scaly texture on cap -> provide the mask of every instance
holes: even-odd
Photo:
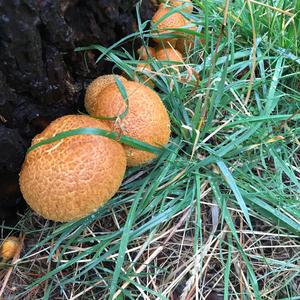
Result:
[[[195,35],[193,34],[186,33],[182,33],[183,38],[178,38],[177,42],[176,43],[176,47],[175,47],[182,55],[186,56],[194,47],[194,43]],[[197,32],[197,26],[196,26],[190,21],[186,20],[186,29],[190,30],[191,31]]]
[[[168,2],[170,6],[174,7],[183,6],[182,11],[188,13],[192,13],[193,9],[193,4],[191,0],[169,0]],[[163,2],[167,2],[167,0],[166,0]]]
[[[153,47],[147,46],[141,46],[137,51],[137,52],[139,55],[139,59],[143,60],[147,60],[150,56],[151,59],[151,57],[155,57],[155,49]]]
[[[97,96],[104,88],[111,84],[115,83],[115,77],[116,77],[122,81],[120,82],[125,82],[126,80],[125,78],[119,75],[115,75],[111,74],[109,75],[103,75],[98,77],[90,83],[86,90],[84,103],[85,105],[86,110],[89,114],[94,116],[95,108],[95,104]]]
[[[111,139],[96,135],[76,135],[59,140],[53,143],[38,147],[27,154],[21,170],[19,181],[22,194],[31,208],[40,215],[47,219],[64,222],[81,218],[95,211],[116,193],[123,179],[126,167],[126,157],[122,145]],[[64,131],[86,127],[110,130],[103,122],[84,115],[68,115],[55,120],[40,134],[33,139],[32,145],[44,140]]]
[[[154,15],[152,19],[152,24],[153,24],[155,28],[152,32],[159,35],[161,34],[165,34],[170,33],[178,28],[179,28],[185,25],[185,20],[183,16],[179,13],[176,12],[172,14],[160,21],[161,18],[171,11],[171,9],[167,8],[161,6]],[[159,43],[163,41],[166,42],[164,43],[169,42],[171,45],[175,45],[177,38],[165,38],[161,39],[157,38],[154,38],[155,41]]]
[[[183,62],[183,58],[181,53],[177,50],[173,48],[162,48],[158,50],[157,50],[156,54],[156,58],[161,61],[170,61],[179,62]]]
[[[156,51],[156,58],[161,61],[171,61],[183,63],[183,58],[180,52],[173,48],[162,48]],[[179,70],[180,66],[180,65],[175,64],[173,65],[165,68],[168,70],[172,69]]]
[[[128,99],[128,112],[124,119],[116,121],[106,121],[109,126],[120,133],[150,144],[156,146],[162,146],[167,144],[170,136],[170,122],[168,114],[159,96],[150,88],[136,82],[126,81],[124,85]],[[126,104],[117,86],[114,85],[110,85],[99,94],[97,100],[97,116],[106,117],[116,117],[123,113],[126,109]],[[133,166],[143,164],[153,159],[155,155],[151,153],[133,148],[126,145],[124,146],[127,157],[127,166]]]

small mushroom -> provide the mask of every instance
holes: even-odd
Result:
[[[21,243],[19,238],[14,236],[11,236],[4,240],[0,248],[0,255],[2,259],[3,262],[6,262],[14,258],[19,250],[21,246]]]
[[[186,56],[193,48],[194,47],[194,43],[195,35],[191,33],[180,33],[182,34],[182,38],[178,38],[176,44],[175,48],[179,51],[180,51],[182,55]],[[186,20],[186,29],[196,32],[197,30],[197,26],[196,26],[191,22]]]
[[[181,53],[177,50],[173,48],[162,48],[158,50],[157,49],[156,56],[157,60],[164,61],[171,61],[176,62],[183,63],[183,58]],[[174,64],[172,67],[175,69],[179,70],[179,66]]]
[[[162,48],[158,50],[157,50],[156,54],[156,58],[159,60],[163,61],[164,60],[168,61],[183,62],[183,58],[181,53],[177,50],[173,48]]]
[[[151,57],[155,57],[156,52],[154,48],[149,46],[141,46],[137,51],[137,52],[139,55],[139,59],[142,60],[146,60],[150,57],[151,59]]]
[[[81,134],[67,137],[52,143],[43,145],[27,153],[19,177],[20,188],[24,198],[31,208],[37,213],[47,219],[63,222],[77,220],[95,211],[112,197],[117,191],[123,179],[126,167],[126,157],[122,145],[116,141],[106,137],[92,134]],[[93,128],[111,130],[108,126],[101,121],[84,115],[68,115],[57,119],[49,124],[47,128],[33,139],[32,145],[45,140],[65,131],[81,128]]]

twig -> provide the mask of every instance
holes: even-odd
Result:
[[[287,15],[291,17],[295,17],[293,16],[295,15],[287,11],[285,11],[279,8],[271,6],[271,5],[264,3],[253,0],[250,0],[250,2],[269,8],[283,14]]]

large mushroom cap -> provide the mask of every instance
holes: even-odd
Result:
[[[167,145],[170,135],[170,122],[168,114],[159,96],[150,88],[136,82],[127,81],[123,84],[128,98],[128,112],[124,119],[116,122],[112,121],[106,121],[110,127],[125,135],[132,137],[155,146]],[[97,96],[97,110],[96,115],[100,117],[116,117],[122,114],[126,109],[126,104],[117,85],[110,85],[102,91],[102,93]],[[125,145],[124,147],[126,152],[128,166],[133,166],[145,163],[153,159],[155,155],[151,153],[133,148]]]
[[[87,88],[85,96],[85,106],[86,110],[90,115],[94,115],[95,111],[95,104],[97,95],[106,87],[111,84],[116,83],[115,78],[117,78],[122,81],[120,82],[125,82],[126,80],[123,76],[110,74],[108,75],[103,75],[98,77],[90,83],[88,87]]]
[[[50,144],[43,145],[28,153],[23,164],[19,180],[22,193],[29,206],[40,215],[47,219],[63,222],[78,219],[87,215],[94,211],[111,198],[117,191],[123,179],[126,166],[126,157],[122,145],[111,139],[96,135],[77,135],[62,139]],[[40,134],[35,137],[32,142],[33,145],[48,138],[52,137],[58,133],[77,128],[90,127],[108,130],[110,128],[102,122],[83,115],[68,115],[55,120]]]

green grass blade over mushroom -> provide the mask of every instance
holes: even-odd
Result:
[[[118,134],[118,133],[102,129],[94,128],[78,128],[80,129],[69,130],[55,135],[55,136],[42,141],[32,146],[28,150],[28,152],[32,151],[41,146],[55,142],[68,137],[85,134],[92,135],[97,135],[106,137],[120,142],[140,150],[147,151],[151,153],[157,154],[161,154],[162,150],[161,148],[153,146],[143,142],[130,137]]]

